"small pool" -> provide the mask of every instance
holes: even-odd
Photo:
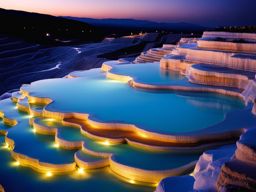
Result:
[[[80,129],[74,128],[68,126],[64,126],[59,123],[55,122],[47,122],[47,120],[42,120],[38,119],[37,122],[42,125],[46,125],[53,128],[58,127],[58,137],[65,140],[70,141],[84,141],[86,148],[96,152],[109,153],[114,154],[114,160],[122,164],[138,168],[149,170],[162,170],[176,168],[182,166],[198,159],[200,153],[182,154],[175,153],[171,152],[153,152],[147,151],[132,147],[132,146],[124,144],[118,145],[112,145],[106,146],[101,142],[95,141],[81,134]],[[140,158],[134,158],[138,156]]]
[[[6,191],[35,191],[39,192],[52,191],[73,191],[74,189],[78,192],[89,191],[112,191],[135,192],[152,192],[155,190],[151,187],[142,186],[138,185],[134,185],[124,182],[120,181],[117,177],[115,177],[109,168],[107,168],[96,170],[86,171],[84,175],[80,176],[76,172],[65,175],[61,175],[55,176],[48,178],[43,174],[38,173],[29,168],[24,167],[20,166],[16,166],[14,161],[12,159],[8,150],[2,148],[4,140],[4,137],[0,136],[0,173],[1,183],[4,187]]]

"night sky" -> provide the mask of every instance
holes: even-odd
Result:
[[[236,25],[256,25],[256,0],[0,0],[0,7],[7,9],[25,10],[26,11],[43,13],[60,16],[90,17],[93,18],[129,18],[150,20],[162,22],[187,22],[209,26]]]

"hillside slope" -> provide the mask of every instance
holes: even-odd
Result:
[[[67,44],[85,42],[90,42],[99,40],[103,38],[98,35],[96,28],[84,22],[76,21],[64,18],[48,15],[21,11],[0,9],[0,19],[1,23],[0,32],[2,34],[11,35],[28,40],[33,42],[47,44]]]

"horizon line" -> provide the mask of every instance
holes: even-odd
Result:
[[[0,9],[12,11],[18,11],[30,13],[37,14],[47,15],[55,17],[63,17],[67,19],[67,17],[73,18],[86,19],[105,20],[103,19],[123,20],[121,19],[126,20],[144,21],[157,23],[162,24],[160,23],[174,24],[179,23],[183,23],[195,25],[203,27],[219,27],[216,25],[208,26],[203,24],[199,24],[191,22],[181,21],[167,21],[163,20],[145,19],[141,18],[123,17],[97,17],[79,16],[61,15],[57,15],[49,13],[37,12],[24,10],[14,9],[9,9],[1,8],[0,6]]]

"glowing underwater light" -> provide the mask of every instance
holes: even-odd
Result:
[[[47,176],[45,177],[52,177],[53,176],[52,172],[48,171],[48,173],[47,171],[45,175]]]
[[[147,138],[149,137],[144,133],[139,132],[137,133],[140,137]]]
[[[82,168],[78,168],[77,171],[78,174],[80,175],[84,174],[84,169]]]
[[[16,166],[20,166],[20,162],[18,161],[12,163],[14,164],[12,165]]]
[[[129,183],[134,184],[136,183],[135,180],[131,179],[130,178]]]
[[[30,119],[34,117],[33,115],[26,115],[21,118],[23,119]]]
[[[60,147],[58,143],[54,143],[52,146],[55,148],[59,148]]]
[[[50,122],[54,122],[56,120],[52,118],[48,119],[45,119]]]
[[[106,146],[110,146],[112,144],[108,141],[110,140],[104,140],[106,141],[98,142],[101,144]]]
[[[4,148],[9,148],[9,144],[7,143],[5,143],[4,146]]]
[[[9,149],[9,147],[10,147],[8,143],[3,143],[5,144],[1,147],[4,149]]]
[[[35,133],[36,133],[36,128],[33,128],[29,130],[30,132]]]

